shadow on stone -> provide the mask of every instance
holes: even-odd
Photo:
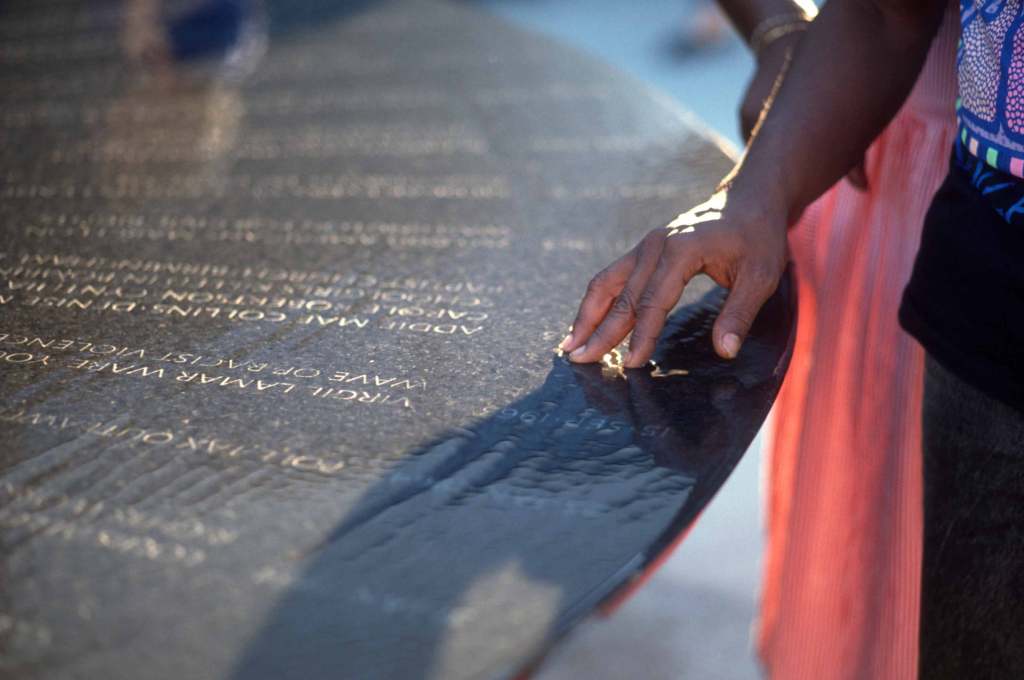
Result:
[[[236,668],[235,678],[473,678],[502,667],[512,677],[523,659],[537,658],[569,627],[659,553],[717,491],[752,440],[779,386],[791,320],[787,287],[764,310],[741,356],[733,363],[715,358],[708,335],[722,293],[716,289],[675,315],[656,355],[658,370],[632,370],[622,374],[598,365],[576,366],[557,356],[542,387],[482,420],[450,432],[414,451],[370,488],[319,547],[280,567],[294,578]],[[661,541],[651,545],[646,539],[659,523],[665,528]],[[525,618],[522,625],[509,625],[502,613]]]

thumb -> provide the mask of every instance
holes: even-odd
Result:
[[[774,292],[778,284],[779,276],[772,267],[752,266],[741,270],[730,292],[714,325],[712,335],[716,352],[723,358],[731,359],[736,357],[758,313],[765,302]]]

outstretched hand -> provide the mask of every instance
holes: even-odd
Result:
[[[651,357],[667,317],[677,303],[687,282],[698,273],[705,273],[730,292],[712,330],[715,351],[724,358],[735,358],[760,308],[777,287],[786,262],[786,218],[783,211],[770,210],[733,198],[723,189],[706,202],[677,217],[666,226],[652,230],[633,249],[597,274],[589,283],[571,331],[561,345],[573,362],[586,363],[598,361],[633,331],[624,365],[630,368],[643,366]]]

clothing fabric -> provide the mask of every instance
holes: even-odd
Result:
[[[921,680],[1001,680],[1020,677],[1024,671],[1024,606],[1020,605],[1024,587],[1024,453],[1024,414],[965,382],[929,355],[926,368],[923,426],[926,532],[924,550],[920,656]]]
[[[963,144],[957,143],[954,147],[951,163],[961,170],[970,180],[971,185],[994,210],[1009,224],[1015,225],[1018,229],[1024,229],[1024,182],[1014,176],[991,167],[976,157],[970,154]]]
[[[961,0],[960,18],[962,38],[957,51],[957,61],[960,98],[958,103],[959,133],[962,142],[971,154],[993,167],[1018,177],[1024,177],[1024,17],[1022,0]]]
[[[955,54],[959,25],[956,5],[952,5],[910,99],[868,152],[865,165],[872,189],[864,194],[843,180],[816,202],[790,234],[791,255],[795,262],[799,321],[794,355],[774,412],[775,427],[765,461],[767,539],[757,646],[768,677],[775,680],[907,680],[916,679],[922,530],[920,434],[923,352],[898,325],[897,309],[919,242],[921,225],[932,197],[946,174],[948,154],[957,131]]]
[[[902,326],[916,337],[928,352],[955,374],[975,387],[1024,412],[1024,251],[1024,227],[1006,222],[989,199],[1001,194],[991,190],[988,198],[974,185],[981,173],[969,173],[954,157],[948,177],[937,194],[926,218],[920,248],[900,311]]]

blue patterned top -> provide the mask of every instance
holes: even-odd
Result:
[[[960,97],[957,104],[961,141],[970,153],[991,166],[1018,177],[1024,177],[1024,34],[1022,0],[961,0],[961,40],[958,46],[957,63]]]

